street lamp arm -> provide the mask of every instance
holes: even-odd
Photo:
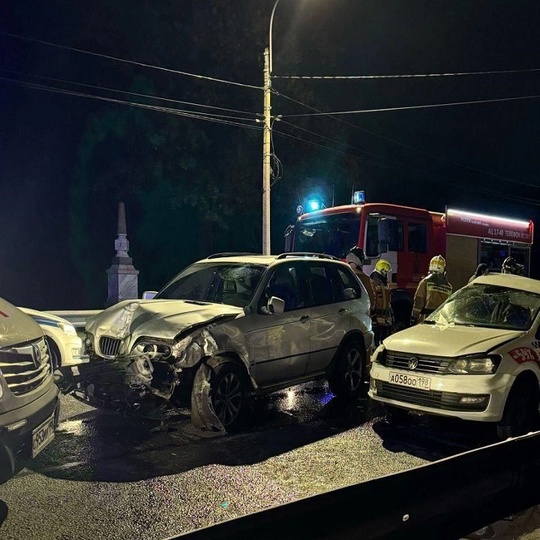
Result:
[[[272,36],[273,22],[276,9],[280,1],[281,0],[276,0],[276,1],[273,7],[271,14],[269,26],[269,69],[270,75],[272,72],[273,65],[272,60],[272,40],[273,42]]]

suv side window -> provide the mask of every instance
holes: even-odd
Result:
[[[316,306],[328,304],[334,302],[333,293],[329,279],[327,265],[312,265],[308,267],[308,274],[311,292],[311,306]]]
[[[262,295],[259,310],[263,307],[269,298],[273,296],[280,298],[285,301],[285,311],[291,311],[296,309],[305,308],[307,304],[306,297],[306,288],[298,265],[293,263],[279,265],[272,276],[270,278],[266,287],[265,294]]]
[[[332,277],[334,294],[339,296],[339,301],[344,301],[362,297],[361,296],[361,289],[357,279],[350,269],[338,267]],[[349,291],[346,295],[345,290]]]

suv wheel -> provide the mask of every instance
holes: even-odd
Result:
[[[338,396],[348,396],[357,394],[361,389],[364,380],[365,360],[365,355],[363,347],[359,340],[355,339],[349,341],[342,345],[338,351],[334,369],[328,380],[331,392]]]
[[[507,399],[502,419],[497,425],[497,431],[498,437],[502,440],[521,435],[529,431],[532,427],[538,413],[539,397],[538,391],[532,384],[528,384],[524,381],[519,381],[512,388]]]
[[[213,372],[210,381],[211,388],[210,393],[213,408],[216,415],[227,432],[235,432],[240,430],[245,427],[248,416],[248,388],[246,375],[242,368],[233,362],[226,362],[217,366]]]

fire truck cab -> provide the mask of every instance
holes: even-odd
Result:
[[[519,220],[458,210],[448,209],[443,213],[429,211],[425,209],[382,203],[361,203],[328,208],[300,215],[294,226],[289,226],[285,232],[285,251],[317,252],[330,254],[344,259],[351,248],[356,245],[363,248],[367,259],[364,270],[369,275],[380,258],[388,259],[393,269],[389,280],[392,291],[392,304],[398,328],[408,325],[414,294],[420,280],[427,274],[430,259],[437,254],[443,255],[447,262],[447,277],[455,291],[465,285],[480,263],[487,263],[490,272],[499,272],[505,258],[511,255],[523,268],[523,275],[529,276],[531,246],[533,241],[533,222],[529,220]]]

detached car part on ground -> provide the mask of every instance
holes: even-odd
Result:
[[[529,430],[537,417],[540,401],[540,281],[508,274],[489,274],[475,280],[455,293],[422,323],[387,338],[373,354],[369,394],[371,398],[385,404],[391,414],[397,415],[407,410],[413,410],[425,413],[455,417],[467,420],[496,423],[500,439],[520,435]]]
[[[179,274],[153,300],[127,300],[109,308],[88,321],[86,345],[91,362],[83,365],[74,395],[95,406],[147,416],[157,416],[167,407],[191,407],[192,420],[196,427],[215,430],[234,431],[244,427],[250,411],[250,397],[308,381],[327,378],[334,394],[351,395],[360,391],[365,375],[365,366],[373,341],[367,292],[348,265],[328,256],[285,254],[280,256],[214,256],[191,265]]]
[[[54,431],[58,423],[59,407],[58,390],[53,381],[49,353],[43,333],[37,323],[30,317],[14,306],[0,298],[0,483],[7,481],[28,461],[39,454],[54,439]]]

